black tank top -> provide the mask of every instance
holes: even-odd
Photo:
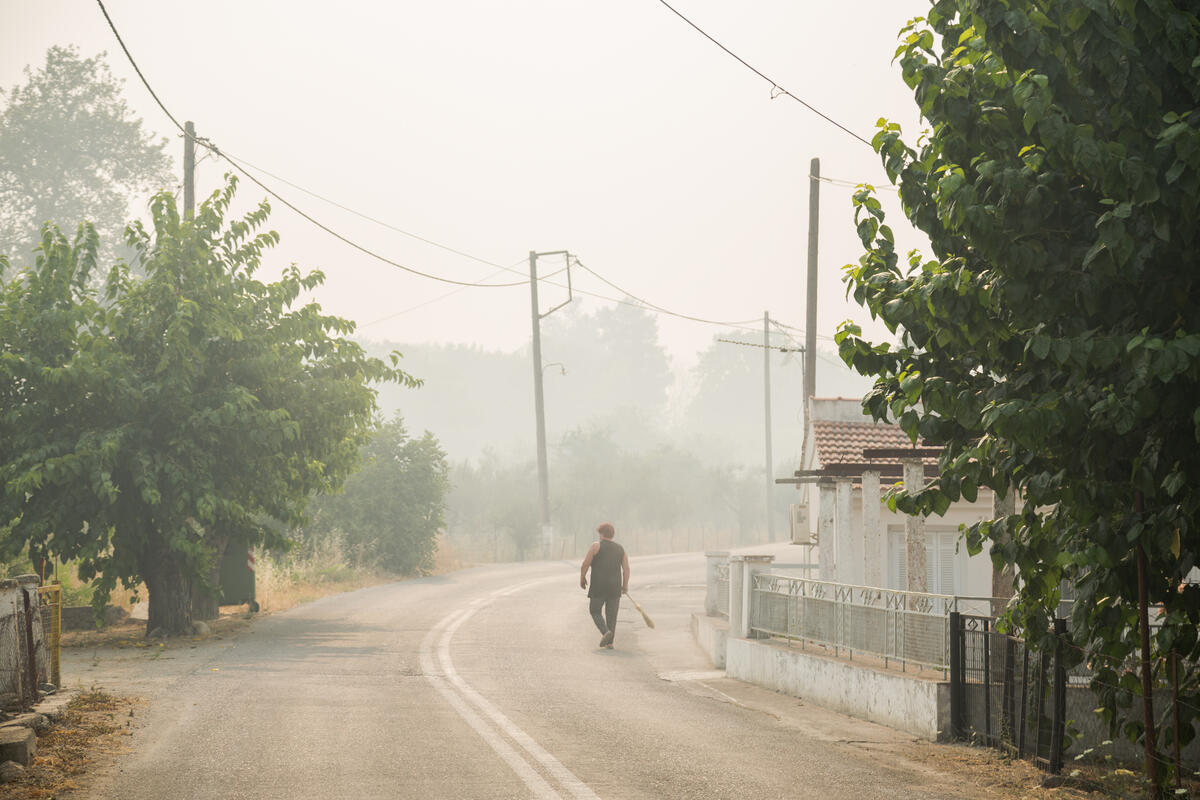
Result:
[[[609,597],[621,594],[622,582],[622,566],[625,554],[622,546],[610,540],[600,539],[599,548],[591,563],[591,579],[588,597]]]

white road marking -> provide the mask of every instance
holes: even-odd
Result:
[[[497,728],[533,758],[577,800],[599,800],[598,796],[582,781],[490,702],[465,682],[455,669],[449,651],[450,642],[455,632],[481,608],[500,597],[508,596],[536,585],[561,579],[556,576],[527,582],[502,589],[475,600],[439,621],[425,638],[421,646],[422,671],[457,711],[514,770],[538,797],[561,798],[559,794],[492,728],[464,702],[464,697],[494,723]],[[437,652],[439,671],[433,662],[433,640],[440,635]]]
[[[432,651],[433,640],[448,624],[466,612],[459,610],[446,617],[433,627],[424,638],[420,647],[420,659],[423,673],[426,678],[460,716],[497,754],[522,780],[539,800],[561,800],[561,795],[540,775],[493,729],[459,696],[435,667]]]
[[[702,681],[696,681],[699,685],[719,695],[724,698],[729,702],[740,707],[749,708],[742,703],[726,693]]]
[[[543,748],[531,737],[511,721],[490,702],[467,684],[457,673],[450,658],[449,649],[450,640],[458,627],[467,621],[478,609],[468,611],[447,626],[438,648],[439,659],[448,680],[469,700],[505,733],[535,759],[578,800],[598,800],[598,796],[585,784],[552,755]]]
[[[663,680],[672,682],[687,681],[699,681],[716,679],[726,677],[725,670],[706,670],[704,671],[680,671],[659,673],[658,677]]]

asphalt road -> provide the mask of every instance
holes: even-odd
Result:
[[[74,654],[67,673],[148,698],[128,752],[82,790],[83,797],[129,800],[173,798],[736,798],[948,798],[993,796],[977,786],[965,787],[961,775],[911,756],[912,737],[723,678],[690,639],[689,614],[703,607],[703,558],[688,555],[634,559],[631,591],[658,625],[651,631],[628,602],[623,604],[614,650],[599,650],[575,564],[560,562],[478,568],[336,596],[259,620],[233,642],[112,657],[104,652]]]

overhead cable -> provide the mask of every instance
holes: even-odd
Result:
[[[160,99],[129,50],[106,9],[103,0],[96,1],[119,45],[144,86],[164,114],[181,133],[212,153],[226,160],[234,169],[282,204],[316,227],[353,248],[375,259],[406,272],[440,282],[464,288],[504,288],[528,285],[528,279],[503,283],[481,283],[499,273],[493,273],[478,281],[461,281],[422,271],[397,262],[344,236],[303,211],[267,185],[251,170],[256,170],[309,195],[377,224],[455,254],[495,267],[499,270],[526,275],[515,267],[521,260],[510,266],[503,266],[409,232],[336,202],[259,168],[222,150],[208,139],[190,134]],[[744,326],[756,322],[757,318],[733,322],[714,320],[680,313],[649,302],[626,291],[572,257],[575,264],[615,290],[626,295],[630,299],[621,299],[576,288],[577,293],[624,305],[652,310],[658,313],[700,323],[755,331]],[[456,293],[451,292],[367,324],[372,325],[444,299]],[[560,270],[545,277],[539,277],[539,281],[562,288],[567,287],[550,279],[564,270]]]
[[[580,262],[578,258],[573,258],[576,265],[610,287],[643,305],[660,313],[697,322],[722,326],[735,327],[755,322],[759,318],[737,321],[719,321],[688,315],[673,311],[649,302],[635,295],[605,278],[601,275]]]
[[[507,267],[409,231],[350,207],[290,181],[240,157],[233,157],[243,165],[299,191],[358,217],[408,237],[474,261],[495,267],[501,271],[514,271],[512,266]],[[221,153],[228,159],[230,155],[226,150]]]
[[[375,259],[406,272],[444,283],[466,287],[491,288],[503,288],[525,285],[526,281],[520,281],[497,284],[461,281],[426,272],[404,265],[352,240],[319,221],[277,193],[237,160],[221,150],[209,140],[189,134],[158,96],[133,57],[107,11],[102,0],[96,0],[110,28],[138,77],[162,111],[181,133],[225,160],[236,170],[272,197],[315,226],[353,248]]]
[[[856,133],[784,88],[779,83],[772,79],[743,59],[700,27],[695,23],[664,0],[659,0],[660,3],[702,35],[759,77],[771,84],[772,88],[772,98],[779,96],[787,96],[867,146],[872,147],[871,142]]]
[[[858,188],[863,186],[867,186],[874,189],[882,189],[890,191],[898,191],[897,187],[889,185],[878,185],[864,181],[856,182],[848,180],[810,174],[809,173],[808,178],[828,183],[832,185],[850,188]]]

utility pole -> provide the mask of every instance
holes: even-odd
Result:
[[[531,300],[532,344],[537,445],[539,500],[543,557],[548,559],[552,556],[553,531],[550,519],[548,481],[548,469],[543,390],[543,371],[545,366],[542,362],[540,327],[540,320],[573,301],[573,291],[570,268],[572,257],[568,250],[543,252],[529,251],[529,264]],[[568,296],[566,300],[543,313],[539,313],[537,264],[538,256],[559,256],[565,257]]]
[[[770,359],[771,349],[769,327],[769,312],[764,311],[764,337],[763,342],[764,364],[764,404],[765,450],[766,522],[767,536],[768,542],[774,542],[774,488],[772,442],[771,388],[770,371]]]
[[[185,219],[193,218],[195,191],[194,181],[195,163],[195,128],[193,122],[187,121],[185,125],[183,166],[183,210]]]
[[[810,163],[810,183],[808,237],[806,308],[804,378],[804,414],[806,429],[809,425],[809,400],[816,395],[816,342],[817,316],[818,254],[820,163],[819,158],[813,158]]]
[[[543,382],[543,370],[541,350],[539,303],[538,304],[537,252],[530,251],[529,256],[532,332],[532,350],[534,381],[539,502],[543,557],[548,559],[550,555],[551,537],[548,490],[548,467],[544,411]]]

